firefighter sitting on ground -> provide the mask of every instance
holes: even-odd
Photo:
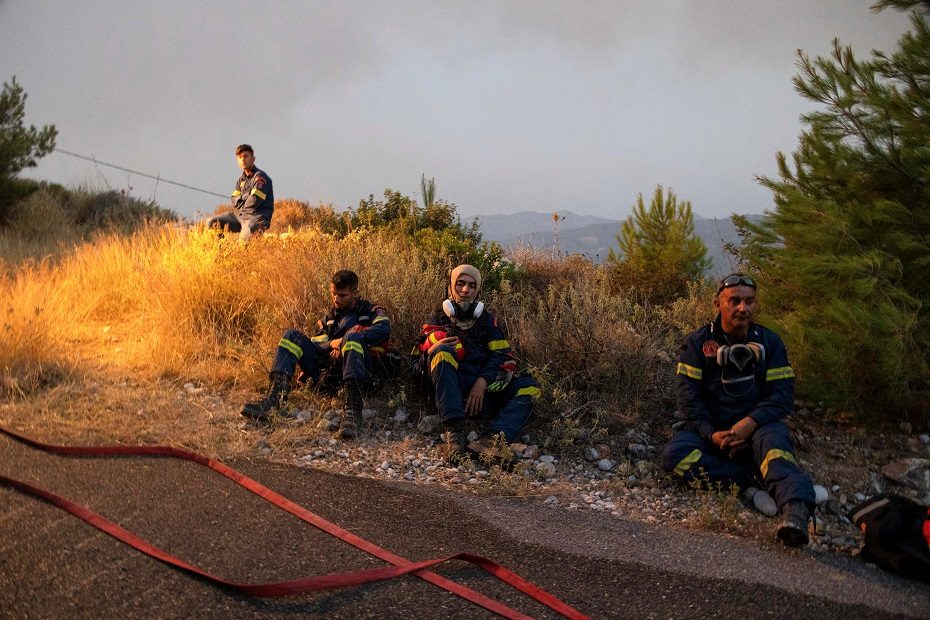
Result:
[[[466,416],[490,418],[485,432],[467,446],[468,450],[481,454],[493,449],[501,433],[508,444],[514,442],[530,416],[540,390],[538,384],[531,376],[514,373],[516,363],[510,354],[511,348],[495,318],[479,299],[482,277],[477,268],[463,263],[452,271],[448,295],[426,324],[420,338],[421,363],[424,371],[428,370],[447,443],[447,458],[452,461],[465,455],[466,449]]]
[[[319,322],[317,334],[310,338],[298,330],[290,329],[285,332],[277,347],[270,375],[270,386],[268,396],[259,402],[245,404],[241,415],[260,421],[268,421],[273,411],[282,407],[287,398],[295,371],[299,366],[304,377],[323,387],[337,387],[341,381],[345,399],[345,406],[337,436],[343,439],[355,438],[360,425],[363,406],[363,391],[367,388],[374,366],[387,368],[387,357],[396,354],[390,351],[390,323],[385,310],[358,296],[359,277],[352,271],[342,270],[333,275],[330,288],[334,308]],[[322,378],[323,371],[329,371]]]
[[[274,208],[274,198],[272,180],[266,173],[255,166],[254,151],[249,144],[241,144],[236,149],[237,162],[242,172],[231,195],[232,211],[208,218],[207,228],[226,228],[231,232],[239,232],[241,241],[247,241],[253,235],[267,230],[270,226]]]
[[[816,496],[810,477],[799,468],[784,419],[794,408],[794,373],[789,363],[784,343],[775,333],[752,321],[757,304],[755,280],[742,274],[732,274],[722,280],[714,302],[719,313],[713,322],[688,335],[679,349],[677,369],[678,409],[687,418],[685,428],[677,432],[662,451],[663,467],[690,482],[735,484],[745,491],[760,486],[759,495],[770,505],[773,497],[781,516],[776,535],[788,546],[803,546],[809,542],[808,525]],[[760,509],[764,503],[753,501]]]

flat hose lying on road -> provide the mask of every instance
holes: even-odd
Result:
[[[154,558],[213,583],[256,597],[270,597],[301,594],[380,581],[407,574],[412,574],[505,618],[524,619],[529,617],[500,602],[426,569],[449,560],[462,560],[475,565],[567,618],[582,620],[585,616],[556,597],[495,562],[484,557],[466,553],[460,553],[443,558],[414,563],[349,532],[298,505],[238,471],[217,461],[193,452],[168,446],[64,446],[45,444],[0,427],[0,432],[19,442],[43,451],[66,456],[145,456],[175,458],[194,462],[215,471],[276,506],[329,534],[393,565],[388,567],[261,584],[238,584],[216,577],[167,553],[98,514],[65,498],[15,479],[0,475],[0,484],[41,499],[72,514],[126,544]]]

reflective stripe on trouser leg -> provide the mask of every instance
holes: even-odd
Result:
[[[489,423],[489,430],[495,433],[503,432],[508,442],[513,442],[517,440],[521,431],[532,413],[535,400],[539,397],[540,390],[539,385],[532,377],[519,377],[512,380],[499,398],[505,399],[498,414]],[[485,394],[486,399],[493,398],[493,394]]]
[[[359,381],[366,381],[369,375],[366,350],[360,333],[352,333],[344,336],[342,346],[343,380],[346,381],[352,379]]]
[[[695,449],[685,457],[685,458],[678,462],[673,471],[673,473],[683,478],[694,464],[698,462],[702,455],[702,453],[699,449]]]
[[[812,481],[808,475],[801,470],[797,463],[787,425],[782,422],[774,422],[758,428],[752,438],[753,455],[765,482],[766,489],[775,500],[779,507],[792,500],[800,500],[812,506],[815,500]]]
[[[464,417],[465,413],[464,408],[463,391],[458,371],[458,363],[454,356],[452,347],[445,345],[440,345],[434,352],[430,359],[430,377],[434,388],[436,406],[443,421]]]
[[[735,484],[741,488],[758,485],[753,476],[754,465],[732,460],[724,457],[710,441],[689,430],[683,430],[676,432],[662,452],[662,465],[665,471],[678,475],[688,482],[695,480],[702,483],[720,483],[724,485]]]
[[[317,349],[303,333],[297,330],[292,329],[285,331],[276,349],[271,372],[280,372],[290,377],[294,376],[297,366],[306,374],[315,381],[318,377],[320,369],[320,364]]]

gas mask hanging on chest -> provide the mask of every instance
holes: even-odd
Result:
[[[754,387],[756,362],[765,361],[765,348],[761,343],[750,342],[745,344],[725,345],[718,348],[716,354],[716,360],[721,369],[721,382],[725,391],[732,396],[742,396],[748,394]],[[731,387],[735,388],[736,393],[730,391]]]

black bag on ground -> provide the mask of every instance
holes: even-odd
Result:
[[[891,494],[881,494],[857,505],[850,513],[850,518],[863,532],[863,546],[859,554],[863,559],[905,576],[930,582],[930,510],[909,499]]]

